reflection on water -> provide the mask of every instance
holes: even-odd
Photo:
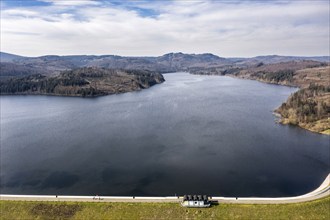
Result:
[[[319,185],[329,172],[329,137],[312,133],[296,127],[275,124],[272,111],[284,101],[295,89],[286,87],[264,84],[258,82],[217,76],[196,76],[183,73],[165,74],[166,82],[143,91],[95,98],[83,98],[32,96],[1,96],[1,193],[29,194],[138,195],[204,194],[230,196],[286,196],[306,193]]]

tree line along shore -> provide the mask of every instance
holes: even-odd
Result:
[[[226,75],[239,78],[255,80],[266,83],[298,87],[300,89],[294,93],[280,106],[274,111],[281,116],[279,123],[295,125],[314,132],[330,135],[330,67],[328,63],[324,63],[312,61],[291,61],[281,63],[269,64],[259,63],[249,67],[240,68],[236,66],[224,68],[195,69],[191,70],[193,74],[206,75]]]
[[[275,112],[281,116],[280,123],[296,125],[314,132],[330,135],[330,62],[329,57],[303,57],[281,56],[272,55],[249,58],[224,58],[211,54],[195,54],[171,53],[156,57],[124,57],[112,55],[94,56],[79,55],[75,56],[56,56],[52,55],[39,57],[24,57],[0,52],[1,57],[0,68],[1,66],[0,89],[0,94],[33,94],[71,96],[97,96],[137,91],[165,81],[161,73],[183,71],[200,75],[226,75],[239,78],[256,80],[267,83],[298,87],[298,91],[291,95]]]
[[[22,77],[13,77],[0,81],[0,86],[1,94],[32,95],[48,95],[71,96],[77,96],[88,97],[105,95],[136,91],[150,87],[156,84],[164,82],[164,78],[161,74],[154,72],[142,70],[132,70],[110,69],[91,67],[87,67],[64,71],[59,74],[54,76],[47,76],[40,74],[29,75]]]
[[[315,132],[330,135],[330,66],[316,66],[314,67],[307,67],[302,69],[294,70],[290,69],[286,70],[281,70],[278,72],[264,72],[260,75],[256,74],[248,77],[264,82],[284,85],[295,86],[300,89],[294,93],[280,106],[274,111],[281,116],[280,123],[287,124],[296,125],[305,129]],[[238,74],[239,78],[242,75]]]

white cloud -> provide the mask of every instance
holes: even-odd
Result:
[[[1,14],[1,50],[24,55],[60,54],[112,54],[141,56],[146,55],[159,55],[169,52],[179,52],[198,53],[209,52],[224,56],[252,56],[266,54],[301,55],[329,55],[329,12],[327,2],[323,1],[294,1],[280,4],[276,3],[244,2],[235,4],[218,1],[176,1],[172,2],[156,1],[152,3],[138,1],[126,2],[120,5],[116,5],[88,0],[81,1],[49,0],[42,0],[52,2],[52,6],[16,8],[5,8]]]
[[[38,13],[34,11],[21,9],[9,9],[11,10],[7,10],[3,13],[5,13],[10,16],[22,16],[27,17],[34,16],[38,15]]]
[[[101,3],[95,0],[39,0],[39,1],[51,3],[54,5],[69,6],[77,6],[94,5],[100,5]]]

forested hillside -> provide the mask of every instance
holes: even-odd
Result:
[[[163,76],[155,72],[164,73],[168,72],[185,71],[195,74],[204,75],[227,75],[240,78],[257,80],[262,82],[282,85],[295,86],[302,89],[292,96],[276,111],[282,115],[282,123],[295,124],[316,132],[330,133],[329,104],[329,97],[330,75],[329,56],[317,57],[269,56],[261,56],[250,58],[224,58],[211,54],[196,54],[170,53],[157,57],[126,57],[111,55],[94,56],[92,55],[60,56],[51,55],[38,57],[23,57],[11,54],[0,53],[2,58],[0,65],[1,71],[0,84],[1,94],[43,94],[77,96],[90,96],[111,94],[139,90],[164,81]]]
[[[321,63],[313,61],[305,61],[297,62],[292,62],[266,65],[260,64],[255,67],[234,73],[235,77],[254,79],[262,82],[285,85],[300,87],[301,89],[288,98],[288,100],[284,103],[275,111],[281,115],[281,122],[285,124],[291,124],[299,126],[312,131],[326,134],[330,134],[330,66],[326,63]]]
[[[304,88],[296,92],[288,98],[288,100],[279,107],[276,112],[282,115],[282,123],[287,124],[299,125],[312,131],[330,134],[330,86],[317,85],[311,84],[308,88]]]
[[[1,94],[43,94],[54,95],[77,96],[95,96],[113,94],[140,90],[154,85],[163,82],[164,80],[163,76],[158,73],[148,71],[136,70],[124,70],[112,69],[96,68],[89,67],[66,71],[57,76],[49,77],[39,74],[26,76],[19,78],[11,78],[0,81],[0,88]]]
[[[189,71],[193,74],[208,75],[227,75],[240,78],[256,80],[267,83],[285,85],[299,87],[301,89],[288,98],[288,100],[275,111],[282,116],[281,122],[285,124],[293,124],[315,132],[330,134],[330,68],[329,63],[307,60],[297,60],[299,61],[294,61],[266,64],[261,62],[248,66],[240,66],[230,65],[221,67],[203,68],[190,68]]]

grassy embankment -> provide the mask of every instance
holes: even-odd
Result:
[[[34,202],[12,201],[0,201],[1,209],[1,220],[11,219],[81,219],[151,219],[210,219],[214,218],[229,219],[309,219],[329,219],[330,215],[330,196],[322,199],[304,203],[290,204],[266,205],[224,204],[216,205],[206,209],[184,208],[176,203],[99,203],[77,202]]]

